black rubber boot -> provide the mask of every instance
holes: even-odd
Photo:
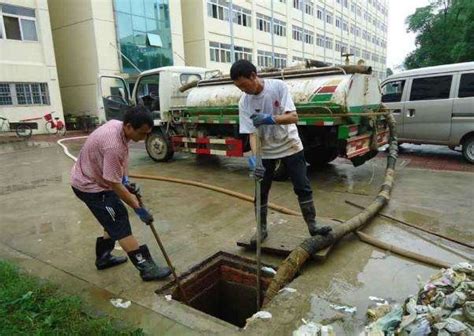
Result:
[[[268,237],[267,224],[267,209],[268,209],[267,205],[261,207],[260,215],[261,217],[261,238],[260,242],[262,242]],[[250,241],[250,245],[252,246],[256,246],[257,238],[257,233],[256,233],[251,237]]]
[[[147,281],[158,280],[163,279],[167,277],[171,274],[171,270],[167,267],[160,267],[154,262],[146,245],[141,245],[138,250],[127,253],[134,265],[140,273],[142,280]]]
[[[112,239],[105,239],[102,237],[98,237],[96,241],[96,260],[95,264],[97,269],[101,270],[116,266],[126,262],[128,257],[122,256],[113,256],[111,253],[115,245],[115,241]]]
[[[300,203],[300,208],[302,212],[305,221],[308,227],[309,232],[311,236],[320,235],[326,235],[333,229],[329,226],[318,226],[316,222],[316,212],[313,201],[307,201],[303,203]]]

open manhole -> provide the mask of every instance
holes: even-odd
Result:
[[[256,293],[256,261],[220,251],[192,268],[179,277],[189,305],[195,309],[218,318],[241,328],[245,326],[246,320],[258,311]],[[157,294],[170,294],[174,300],[184,303],[175,282],[172,281],[156,291]],[[274,275],[265,272],[261,272],[261,298]]]

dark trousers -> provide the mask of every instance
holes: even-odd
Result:
[[[92,193],[83,192],[73,187],[72,186],[73,191],[78,198],[85,203],[95,217],[112,239],[117,240],[130,236],[132,233],[127,210],[123,203],[114,191],[107,191]]]
[[[312,191],[310,182],[307,176],[307,167],[303,150],[297,153],[280,159],[286,165],[288,173],[292,182],[294,191],[298,198],[299,204],[312,201]],[[265,169],[265,173],[261,185],[261,201],[262,207],[266,207],[268,202],[268,198],[272,183],[277,159],[263,159],[262,162]]]

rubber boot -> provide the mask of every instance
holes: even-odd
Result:
[[[320,235],[326,235],[333,229],[329,226],[318,226],[316,222],[316,211],[312,200],[300,204],[300,208],[302,212],[305,221],[308,227],[309,232],[311,236]]]
[[[260,242],[262,242],[268,237],[267,224],[267,210],[268,208],[266,204],[265,206],[261,206],[260,216],[261,222],[261,238]],[[256,233],[251,237],[250,241],[250,245],[254,247],[256,246],[257,238],[257,233]]]
[[[96,260],[95,264],[97,269],[101,270],[116,266],[126,262],[128,257],[122,256],[113,256],[111,253],[115,245],[115,241],[112,239],[105,239],[102,237],[98,237],[96,241]]]
[[[140,273],[142,280],[147,281],[158,280],[163,279],[167,277],[171,274],[171,270],[167,267],[160,267],[154,262],[146,245],[141,245],[137,250],[129,252],[128,255],[134,265]]]

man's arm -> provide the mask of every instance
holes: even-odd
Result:
[[[275,122],[280,125],[294,124],[298,122],[298,116],[296,111],[288,111],[290,112],[285,112],[285,114],[279,115],[274,116]]]
[[[122,183],[115,183],[109,182],[112,189],[119,197],[119,198],[132,208],[135,209],[140,208],[140,205],[138,200],[136,196],[130,193]]]

